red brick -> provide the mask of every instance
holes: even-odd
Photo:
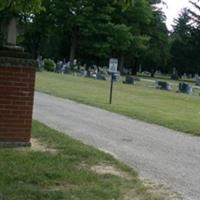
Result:
[[[27,68],[1,67],[0,70],[0,142],[29,142],[31,133],[32,117],[33,100],[35,80],[35,69],[31,68]]]

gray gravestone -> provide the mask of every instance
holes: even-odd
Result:
[[[96,77],[97,80],[106,80],[106,79],[105,75],[101,72],[97,72]]]
[[[169,83],[168,83],[164,81],[157,81],[156,84],[157,84],[157,88],[163,90],[170,91],[172,89]]]
[[[196,85],[199,86],[200,86],[200,76],[196,76]]]
[[[134,84],[134,77],[130,76],[126,76],[125,81],[122,83],[127,84]]]
[[[186,94],[191,95],[192,95],[193,91],[192,85],[191,87],[189,84],[183,83],[179,83],[179,91]]]

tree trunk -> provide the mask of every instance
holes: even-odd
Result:
[[[38,33],[37,35],[33,36],[30,34],[30,39],[28,43],[27,42],[27,46],[30,52],[35,59],[38,57],[39,53],[39,45],[41,41],[41,34]]]
[[[76,30],[74,31],[73,31],[71,40],[70,55],[70,66],[73,67],[73,65],[76,53],[77,43],[77,34]]]
[[[132,70],[132,75],[135,76],[137,75],[137,71],[135,67],[133,67]]]
[[[121,54],[119,66],[119,70],[121,74],[122,75],[123,75],[124,63],[124,56],[125,55]]]
[[[139,58],[135,57],[134,62],[132,69],[132,75],[136,75],[135,76],[137,75],[138,68],[137,70],[138,66],[138,59]]]
[[[156,71],[157,70],[153,69],[151,71],[151,77],[154,78],[155,77],[155,73]]]

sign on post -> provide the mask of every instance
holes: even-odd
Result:
[[[116,73],[117,72],[118,64],[118,59],[112,58],[111,58],[109,62],[109,72],[112,73]]]
[[[111,74],[111,80],[110,95],[110,105],[112,102],[112,98],[113,84],[114,73],[117,73],[118,63],[118,59],[112,58],[111,58],[109,62],[109,71]]]

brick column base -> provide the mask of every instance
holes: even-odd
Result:
[[[18,49],[16,50],[1,50],[0,53],[0,146],[25,146],[30,145],[31,132],[32,124],[32,114],[33,106],[34,90],[35,76],[36,62],[27,57],[29,56]]]

